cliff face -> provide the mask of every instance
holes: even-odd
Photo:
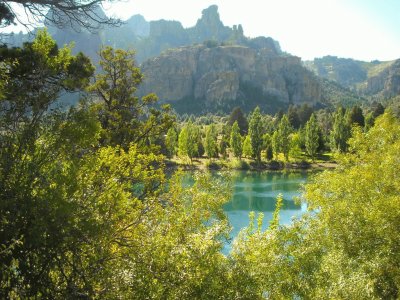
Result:
[[[399,59],[389,64],[379,72],[377,74],[373,75],[368,78],[365,90],[367,94],[379,94],[386,98],[390,98],[395,96],[400,95],[400,59]]]
[[[249,93],[258,93],[258,100],[260,105],[273,101],[287,104],[291,103],[295,104],[307,102],[312,104],[319,101],[321,97],[320,85],[313,74],[302,66],[300,57],[277,55],[273,48],[254,49],[243,46],[221,46],[209,48],[202,46],[193,46],[171,50],[155,58],[147,60],[142,64],[141,69],[145,76],[145,80],[140,89],[140,94],[155,92],[162,101],[174,102],[184,99],[203,101],[206,105],[211,103],[234,102],[249,98]]]
[[[358,93],[358,94],[366,97],[371,96],[376,96],[384,98],[390,98],[400,94],[400,59],[393,61],[382,62],[378,61],[368,62],[359,61],[351,59],[340,58],[333,56],[328,56],[316,59],[311,62],[305,62],[305,65],[319,76],[336,82]]]

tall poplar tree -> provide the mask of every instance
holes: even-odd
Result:
[[[242,137],[240,134],[240,129],[237,121],[235,121],[232,127],[230,138],[230,143],[233,153],[236,158],[241,158],[242,154]]]
[[[308,122],[307,120],[305,131],[305,144],[307,155],[311,157],[312,161],[314,161],[319,145],[319,129],[317,121],[315,116],[313,112]]]
[[[205,141],[204,145],[205,151],[207,155],[210,160],[218,154],[217,141],[217,134],[216,129],[214,124],[211,124],[211,125],[207,127],[206,132]]]
[[[292,129],[289,121],[287,115],[284,115],[281,120],[278,127],[278,135],[279,145],[280,151],[284,154],[285,160],[288,160],[289,156],[290,147],[291,141],[290,136],[289,136],[292,131]]]
[[[339,108],[334,114],[334,120],[333,127],[332,129],[330,138],[331,142],[331,148],[333,151],[342,152],[346,152],[348,147],[347,142],[351,135],[351,129],[347,122],[345,114],[345,110],[343,108]]]
[[[262,132],[262,128],[261,115],[259,107],[256,107],[251,116],[249,124],[249,133],[251,145],[252,153],[252,157],[258,161],[262,160],[261,159],[261,152],[263,145]]]

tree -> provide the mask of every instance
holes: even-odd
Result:
[[[361,127],[362,128],[364,127],[365,123],[363,112],[361,108],[359,106],[355,105],[351,110],[348,117],[349,117],[349,122],[350,126],[357,125]]]
[[[290,145],[289,156],[293,158],[298,158],[302,155],[301,146],[300,134],[297,132],[293,132],[295,133],[290,134]]]
[[[252,153],[252,157],[256,159],[259,163],[261,160],[261,151],[263,146],[262,133],[262,128],[261,115],[259,107],[256,107],[252,114],[251,115],[249,126],[249,134],[251,143]]]
[[[253,153],[252,154],[251,140],[250,135],[246,135],[246,137],[244,139],[242,149],[243,156],[248,157],[252,157]]]
[[[243,137],[243,135],[247,134],[248,130],[248,123],[246,117],[245,117],[243,112],[240,107],[235,107],[229,116],[228,125],[232,126],[236,120],[240,129],[240,133]]]
[[[230,144],[233,151],[234,156],[237,158],[241,158],[242,152],[242,137],[240,134],[240,129],[236,120],[233,124],[230,137]]]
[[[356,129],[354,137],[349,142],[352,152],[346,153],[337,170],[321,173],[306,185],[304,198],[311,212],[287,226],[280,226],[275,223],[265,231],[253,225],[243,231],[236,242],[230,257],[235,261],[234,276],[241,278],[249,285],[254,298],[265,294],[272,299],[290,299],[294,298],[315,299],[322,298],[343,299],[395,299],[398,295],[400,284],[397,277],[400,272],[398,234],[398,221],[400,217],[399,186],[397,178],[400,165],[398,158],[398,152],[400,145],[400,122],[389,114],[384,114],[366,134],[360,129]]]
[[[143,81],[143,76],[134,61],[134,52],[117,49],[115,50],[111,47],[105,47],[100,52],[100,65],[102,72],[96,75],[96,79],[89,89],[99,101],[93,106],[99,117],[103,129],[102,143],[110,145],[120,145],[127,149],[130,143],[134,143],[144,147],[151,143],[152,137],[165,134],[172,124],[174,120],[170,114],[170,107],[164,104],[159,111],[152,105],[158,101],[156,94],[150,94],[140,98],[134,95],[139,85]]]
[[[300,120],[297,109],[295,106],[291,105],[290,104],[287,114],[289,122],[294,129],[299,129],[300,125],[302,125],[300,122]]]
[[[263,149],[265,149],[265,156],[268,161],[272,160],[273,156],[273,150],[272,141],[272,137],[267,133],[265,133],[262,138],[263,142]]]
[[[309,120],[306,124],[305,131],[305,144],[307,155],[309,155],[313,161],[315,160],[315,156],[319,147],[319,129],[318,124],[316,118],[314,114],[312,114],[310,119]]]
[[[89,79],[85,75],[91,69],[82,55],[73,56],[66,50],[57,48],[46,34],[41,39],[10,52],[18,60],[6,59],[0,65],[0,208],[0,299],[113,299],[117,298],[150,299],[168,298],[173,299],[189,297],[203,299],[233,297],[232,280],[229,273],[230,262],[221,254],[224,239],[228,234],[229,226],[221,206],[230,198],[229,181],[203,174],[196,174],[192,186],[184,185],[179,173],[167,181],[162,165],[163,156],[143,151],[142,146],[132,143],[126,148],[119,145],[104,144],[104,140],[100,141],[102,128],[98,114],[85,102],[67,111],[56,109],[59,93],[71,90],[82,92]]]
[[[214,124],[212,124],[207,127],[206,132],[205,141],[204,145],[205,151],[209,159],[210,159],[218,155],[217,136],[217,134],[216,129]]]
[[[197,137],[194,126],[190,121],[189,123],[184,126],[181,131],[179,135],[178,142],[178,146],[179,150],[178,151],[180,156],[188,156],[191,162],[192,162],[193,156],[194,158],[197,152],[198,152]]]
[[[367,114],[365,118],[365,128],[364,126],[365,131],[367,131],[371,128],[372,128],[374,124],[374,120],[375,120],[373,116],[373,113],[371,112]]]
[[[304,103],[299,107],[297,111],[300,123],[300,126],[304,126],[311,116],[313,112],[313,108],[311,107],[306,103]]]
[[[376,118],[384,113],[385,109],[381,103],[374,102],[372,105],[373,111],[373,116],[375,120]]]
[[[345,110],[343,108],[339,108],[334,114],[334,121],[333,126],[330,137],[331,143],[331,149],[335,151],[342,152],[346,152],[348,148],[347,142],[350,137],[351,133],[351,129],[346,120],[345,114]]]
[[[178,146],[178,136],[174,128],[172,126],[168,131],[165,139],[165,143],[167,152],[169,157],[173,157],[176,153]]]
[[[280,151],[284,154],[285,160],[288,160],[289,156],[290,146],[290,134],[292,131],[288,118],[285,114],[281,120],[278,127],[277,134],[278,143]]]
[[[5,0],[0,5],[0,23],[1,27],[5,27],[15,23],[16,20],[26,26],[30,26],[29,22],[33,23],[40,22],[44,20],[61,28],[70,25],[80,26],[92,30],[98,29],[102,25],[117,25],[121,23],[119,20],[106,17],[100,6],[102,2],[107,2],[104,0],[72,0],[68,1],[58,0],[35,0],[31,1],[27,0]],[[18,10],[23,10],[27,16],[29,21],[26,23],[18,17]]]

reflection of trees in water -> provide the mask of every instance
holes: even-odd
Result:
[[[284,198],[282,210],[300,210],[301,206],[294,203],[292,195],[299,193],[299,188],[302,181],[305,177],[304,174],[288,172],[284,173],[264,172],[236,172],[234,176],[235,187],[234,196],[231,202],[225,205],[224,209],[227,211],[240,210],[271,212],[275,210],[276,197],[279,193],[283,194]]]
[[[251,195],[251,194],[246,195],[244,194],[236,194],[232,200],[224,206],[224,210],[227,211],[241,210],[252,211],[267,212],[271,212],[275,210],[276,197]],[[282,210],[301,210],[301,205],[296,205],[292,199],[283,199],[283,205]]]

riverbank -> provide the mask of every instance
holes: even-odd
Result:
[[[317,160],[314,162],[302,160],[302,161],[287,162],[274,160],[266,162],[267,161],[256,162],[256,161],[244,158],[240,160],[238,159],[220,159],[196,158],[191,161],[187,159],[173,158],[165,161],[167,169],[177,169],[179,168],[185,170],[240,170],[263,171],[297,170],[302,171],[309,170],[313,171],[318,170],[334,169],[337,165],[336,161],[330,160],[325,161],[323,160]]]

